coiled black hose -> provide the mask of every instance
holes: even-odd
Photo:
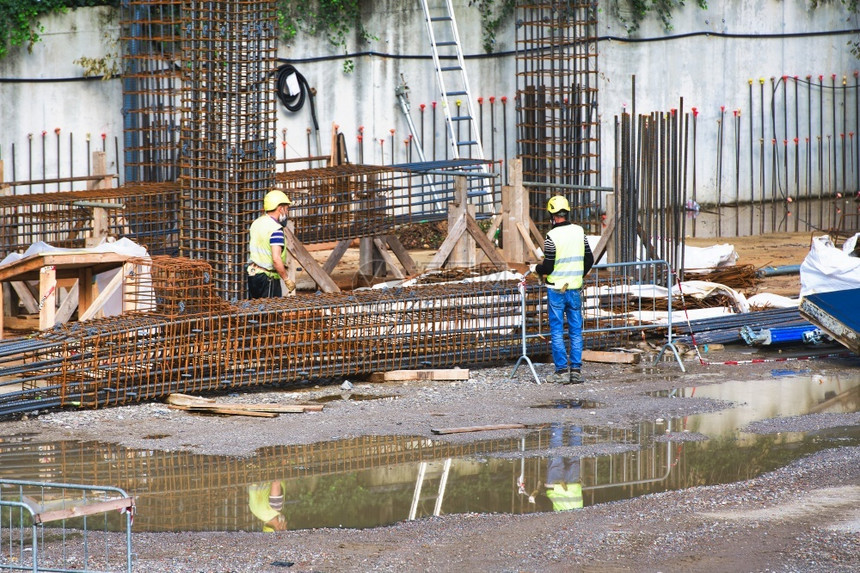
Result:
[[[314,101],[310,86],[304,76],[292,65],[288,63],[284,63],[276,69],[276,93],[281,102],[288,111],[293,112],[297,112],[303,107],[306,100],[310,101],[310,106],[312,118],[315,130],[319,130]],[[291,93],[288,82],[291,76],[294,76],[298,85],[298,93]]]

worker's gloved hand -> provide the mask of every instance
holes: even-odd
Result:
[[[290,293],[296,290],[296,286],[295,282],[289,279],[285,279],[284,283],[287,289]]]
[[[530,264],[529,267],[529,271],[534,274],[538,273],[537,272],[537,264]]]

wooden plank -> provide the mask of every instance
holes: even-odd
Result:
[[[77,281],[66,295],[59,307],[56,314],[56,324],[62,324],[68,322],[75,310],[79,305],[79,285]]]
[[[416,370],[398,370],[376,373],[373,374],[372,379],[377,379],[380,381],[403,381],[426,380],[468,380],[470,377],[470,371],[466,369],[453,368],[455,369],[438,369]]]
[[[215,404],[217,402],[213,399],[198,396],[194,396],[180,393],[172,393],[168,395],[167,400],[168,404],[183,405]]]
[[[38,314],[26,314],[28,315],[8,316],[4,317],[4,328],[11,330],[30,330],[34,331],[39,329],[39,318]]]
[[[496,430],[521,429],[528,427],[524,424],[497,424],[499,425],[480,426],[453,428],[431,429],[431,433],[438,435],[473,432],[492,431]]]
[[[254,412],[283,413],[293,413],[318,412],[324,409],[323,405],[285,404],[248,404],[226,403],[217,403],[215,404],[210,404],[190,405],[193,407],[198,407],[238,410]]]
[[[640,353],[618,352],[582,350],[582,360],[589,362],[606,363],[629,364],[638,364],[640,361]]]
[[[39,330],[46,330],[54,327],[56,323],[56,311],[57,283],[56,270],[54,266],[43,266],[40,271],[39,292]]]
[[[179,406],[195,408],[205,408],[238,410],[258,412],[281,413],[302,413],[312,411],[323,411],[324,405],[296,404],[252,404],[218,403],[214,399],[194,396],[178,393],[173,393],[167,396],[168,404]]]
[[[257,417],[274,418],[278,416],[278,413],[268,412],[259,412],[237,409],[215,405],[185,406],[171,404],[167,406],[170,409],[201,413],[204,413]]]
[[[134,497],[120,498],[79,506],[75,506],[65,509],[34,514],[34,522],[38,524],[67,519],[103,513],[110,511],[125,509],[128,510],[134,506]]]
[[[10,281],[11,286],[18,296],[25,309],[28,314],[38,314],[38,302],[25,281]]]

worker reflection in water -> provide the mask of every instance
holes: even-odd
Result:
[[[282,511],[284,503],[284,492],[285,484],[281,480],[257,484],[253,484],[248,488],[249,498],[249,506],[252,513],[263,522],[263,532],[275,532],[287,530],[287,520]]]
[[[295,290],[295,283],[288,278],[286,269],[287,253],[283,228],[287,222],[288,212],[291,201],[286,194],[276,189],[266,194],[263,201],[265,213],[256,219],[251,225],[249,243],[250,261],[246,269],[249,298],[281,297],[282,293],[281,284],[282,279],[290,293]]]
[[[546,478],[543,487],[532,493],[528,500],[540,511],[565,511],[583,508],[582,484],[580,474],[580,460],[578,456],[574,457],[556,456],[548,460]],[[564,427],[559,424],[552,424],[550,432],[550,448],[561,448],[564,444]],[[581,428],[573,426],[569,428],[568,446],[582,446]]]
[[[570,205],[565,197],[557,195],[550,198],[547,206],[552,222],[552,227],[546,236],[544,246],[544,260],[529,270],[546,277],[548,315],[551,339],[551,348],[555,371],[546,378],[548,383],[575,384],[582,383],[581,366],[583,344],[582,335],[581,289],[584,277],[592,267],[594,259],[582,227],[569,222]],[[569,340],[569,355],[564,340],[564,322],[566,318]]]

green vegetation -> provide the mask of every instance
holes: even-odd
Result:
[[[300,31],[313,35],[324,34],[332,45],[345,52],[349,35],[356,32],[361,40],[373,39],[361,22],[361,4],[371,4],[366,0],[278,0],[278,23],[284,40],[290,42]],[[0,0],[0,58],[5,57],[11,47],[26,46],[30,51],[44,29],[39,19],[47,15],[66,12],[70,9],[93,6],[110,6],[119,8],[121,0]],[[610,12],[626,26],[628,33],[634,33],[646,18],[654,16],[660,20],[667,31],[672,30],[672,13],[685,5],[685,0],[609,0]],[[488,54],[493,51],[497,33],[513,15],[517,0],[469,0],[469,5],[480,11],[483,31],[483,47]],[[810,0],[813,9],[827,2],[841,2],[852,15],[858,13],[858,0]],[[855,38],[849,42],[855,55],[860,57],[860,40]],[[707,0],[695,0],[697,6],[704,10],[708,7]],[[353,64],[349,60],[343,64],[346,71],[353,70]]]

